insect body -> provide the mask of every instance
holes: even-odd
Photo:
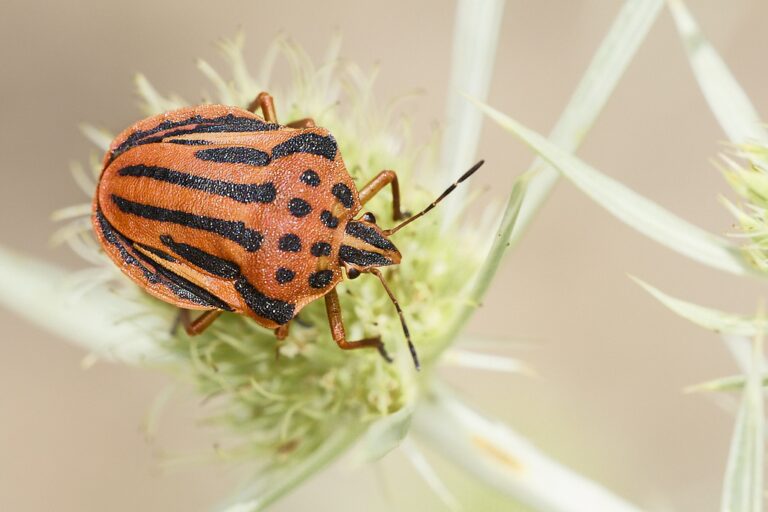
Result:
[[[142,120],[119,134],[108,151],[93,204],[93,227],[106,253],[127,275],[154,296],[182,308],[181,320],[190,334],[199,334],[225,310],[247,315],[264,327],[275,329],[278,338],[285,338],[290,320],[308,303],[324,295],[333,337],[341,348],[375,347],[389,360],[379,337],[347,342],[335,287],[343,279],[342,266],[350,279],[364,272],[376,274],[396,306],[417,367],[418,363],[400,308],[377,268],[400,263],[401,254],[388,238],[396,230],[425,213],[454,188],[455,184],[423,211],[390,230],[381,229],[370,212],[360,216],[363,205],[386,185],[392,185],[394,220],[401,219],[398,182],[394,171],[383,171],[358,192],[345,167],[333,135],[307,118],[284,126],[277,123],[271,96],[262,92],[248,110],[220,105],[204,105],[177,110]],[[192,322],[188,310],[207,311]],[[482,162],[466,173],[461,182],[479,167]],[[259,107],[265,117],[254,114]]]

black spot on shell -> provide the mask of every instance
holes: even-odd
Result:
[[[300,181],[304,183],[313,187],[319,186],[321,182],[319,175],[314,171],[310,169],[304,171],[300,177]]]
[[[282,236],[279,240],[279,250],[286,252],[299,252],[301,249],[301,241],[299,236],[295,234],[287,234]]]
[[[284,284],[289,282],[293,280],[295,276],[295,272],[287,268],[281,267],[276,271],[275,277],[276,281],[280,284]]]
[[[292,198],[289,202],[288,209],[293,216],[298,217],[303,217],[309,214],[312,209],[309,203],[304,200],[300,198]]]
[[[317,242],[311,246],[310,252],[313,256],[318,257],[325,256],[329,256],[331,252],[331,245],[326,242]]]
[[[354,198],[352,192],[348,186],[343,183],[336,183],[332,188],[332,193],[341,203],[345,208],[351,208],[354,202]]]
[[[322,270],[311,274],[308,279],[310,287],[317,289],[325,287],[329,285],[333,278],[333,272],[330,270]]]
[[[320,218],[324,225],[328,227],[333,229],[339,226],[339,219],[333,215],[329,210],[325,210],[321,213]]]

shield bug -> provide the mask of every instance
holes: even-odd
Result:
[[[289,323],[306,304],[324,296],[332,337],[342,349],[374,347],[390,361],[380,337],[347,341],[336,286],[343,279],[342,270],[350,280],[366,272],[378,277],[397,310],[415,365],[419,364],[401,309],[378,268],[401,263],[401,254],[388,237],[427,212],[483,164],[477,163],[424,210],[407,218],[401,210],[399,185],[395,171],[382,171],[358,192],[346,169],[333,135],[309,119],[279,125],[271,96],[262,92],[247,109],[220,105],[202,105],[168,112],[139,121],[117,136],[107,152],[93,204],[92,225],[103,248],[121,270],[153,296],[182,308],[178,318],[190,335],[200,334],[225,310],[249,316],[262,326],[274,329],[279,340],[287,336]],[[392,190],[394,228],[382,229],[371,212],[360,214],[364,204],[389,184]],[[189,310],[206,311],[192,321]]]

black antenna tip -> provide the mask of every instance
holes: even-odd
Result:
[[[461,176],[457,182],[457,183],[461,183],[462,182],[468,178],[475,172],[484,164],[484,160],[480,160]]]
[[[416,370],[419,371],[421,370],[421,366],[420,363],[415,347],[412,342],[408,339],[408,344],[409,348],[414,364]]]
[[[388,363],[392,363],[394,359],[390,356],[386,350],[383,342],[380,342],[377,347],[378,350],[380,354]]]

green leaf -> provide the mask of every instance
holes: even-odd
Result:
[[[712,112],[731,141],[737,143],[752,141],[768,143],[768,132],[761,123],[759,115],[747,95],[712,45],[706,38],[682,0],[669,0],[668,5],[685,48],[689,61],[699,85]]]
[[[745,336],[754,336],[759,333],[761,328],[765,330],[765,325],[755,317],[750,317],[733,314],[701,306],[672,297],[664,293],[647,283],[637,278],[630,276],[633,280],[659,301],[675,313],[695,324],[715,332]]]
[[[747,377],[743,375],[734,375],[732,376],[724,377],[687,387],[685,391],[690,393],[699,392],[712,392],[735,391],[743,390],[747,382]],[[768,376],[764,376],[762,380],[763,387],[768,387]]]
[[[500,227],[494,239],[485,261],[473,283],[466,300],[466,304],[459,314],[454,317],[453,324],[446,332],[452,335],[458,332],[468,320],[480,303],[502,261],[504,255],[510,246],[509,238],[516,223],[526,192],[531,176],[527,172],[516,180],[511,191],[501,223]]]
[[[662,6],[662,0],[627,0],[624,4],[593,58],[551,133],[549,139],[561,148],[569,152],[575,152],[585,138],[657,18]],[[517,224],[511,238],[512,244],[516,243],[550,193],[559,176],[558,172],[538,157],[527,171],[534,175]]]
[[[765,441],[763,392],[762,379],[762,335],[756,338],[753,347],[752,362],[733,434],[725,475],[721,505],[722,512],[763,512],[763,472]]]
[[[451,61],[451,73],[448,85],[445,122],[446,128],[442,138],[440,161],[442,167],[452,178],[458,178],[474,163],[481,132],[482,115],[460,95],[461,90],[481,99],[487,97],[494,66],[496,50],[505,0],[458,0],[456,4]],[[452,222],[466,200],[467,187],[460,187],[447,198],[443,207],[446,213],[444,227]]]
[[[226,503],[217,509],[222,512],[258,512],[264,510],[309,478],[317,473],[350,447],[363,431],[359,428],[351,428],[327,439],[320,447],[298,463],[283,467],[275,468],[263,474]]]
[[[520,434],[496,419],[486,417],[458,399],[451,391],[441,385],[434,385],[416,408],[413,420],[413,432],[417,439],[429,445],[442,457],[453,462],[471,475],[532,510],[540,512],[641,512],[636,506],[551,458]]]
[[[163,349],[160,342],[170,333],[171,319],[156,314],[146,315],[146,307],[135,297],[117,295],[104,286],[93,289],[86,294],[77,294],[70,283],[71,273],[52,265],[0,248],[0,303],[10,310],[55,334],[69,340],[104,359],[136,364],[166,362],[175,359],[169,352]]]
[[[412,404],[401,409],[393,414],[388,415],[372,424],[364,436],[359,454],[362,458],[364,462],[371,462],[379,459],[388,453],[393,449],[399,446],[408,433],[410,428],[413,411],[413,406]]]
[[[753,270],[741,256],[740,249],[723,239],[687,222],[620,183],[594,169],[576,157],[563,150],[539,134],[525,127],[513,119],[485,104],[476,102],[486,114],[504,128],[518,137],[552,165],[586,194],[620,220],[652,239],[698,262],[738,275],[749,275]]]

